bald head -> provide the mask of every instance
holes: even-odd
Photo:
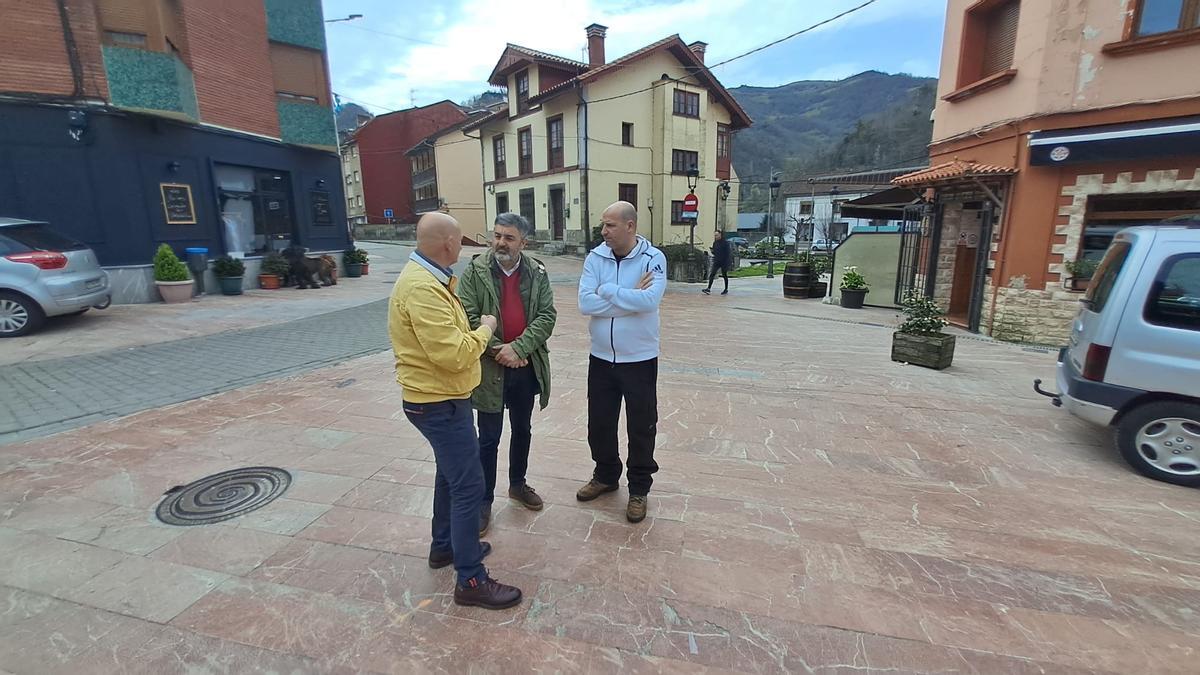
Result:
[[[605,241],[617,256],[627,255],[637,243],[637,210],[631,203],[624,201],[618,201],[606,208],[602,214],[601,233]]]
[[[419,219],[416,229],[417,249],[421,254],[433,261],[448,267],[452,266],[457,261],[462,246],[461,241],[462,233],[458,222],[450,215],[440,212],[432,212],[424,215]]]

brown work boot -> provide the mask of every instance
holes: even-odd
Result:
[[[533,488],[524,483],[523,485],[509,488],[508,494],[509,498],[517,501],[530,510],[538,511],[543,508],[543,501]]]
[[[492,517],[491,507],[487,506],[481,511],[479,525],[479,535],[481,538],[486,535],[490,528]]]
[[[595,499],[602,494],[618,490],[619,485],[615,484],[610,485],[602,483],[593,478],[589,482],[579,489],[576,496],[578,501],[590,501]]]
[[[522,591],[515,587],[500,583],[486,575],[483,580],[471,579],[466,586],[455,585],[454,602],[459,605],[480,607],[486,609],[505,609],[519,604],[522,598]]]
[[[432,569],[440,569],[453,564],[453,551],[439,552],[430,552],[428,560],[429,567]],[[492,550],[490,543],[486,542],[480,542],[481,552],[481,559],[487,557]]]
[[[632,523],[638,523],[645,519],[647,512],[647,497],[643,495],[631,495],[628,502],[627,509],[627,520]]]

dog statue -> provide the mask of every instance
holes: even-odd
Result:
[[[323,285],[337,285],[337,264],[333,257],[326,254],[319,257],[320,268],[319,275],[322,280]]]
[[[302,247],[293,246],[285,249],[281,252],[282,256],[288,260],[290,267],[289,272],[290,282],[296,283],[298,289],[310,288],[315,289],[319,287],[314,277],[319,277],[323,285],[328,286],[336,283],[329,272],[327,264],[323,260],[307,258],[305,251]]]

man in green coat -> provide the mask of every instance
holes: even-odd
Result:
[[[496,480],[498,447],[503,429],[503,410],[508,409],[511,428],[508,496],[531,510],[541,510],[544,502],[525,481],[531,440],[531,419],[535,398],[539,397],[542,410],[549,402],[550,374],[547,342],[553,331],[557,316],[553,301],[553,294],[543,263],[522,252],[533,232],[532,226],[520,214],[504,213],[497,217],[494,227],[492,247],[488,252],[475,257],[463,273],[457,289],[472,328],[479,326],[480,316],[497,316],[499,325],[482,359],[482,381],[471,397],[477,416],[480,455],[486,486],[480,517],[480,536],[490,527]]]

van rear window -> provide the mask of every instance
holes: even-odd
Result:
[[[1086,298],[1090,310],[1096,313],[1101,313],[1106,305],[1131,249],[1131,243],[1119,240],[1111,245],[1097,269],[1090,283]]]

